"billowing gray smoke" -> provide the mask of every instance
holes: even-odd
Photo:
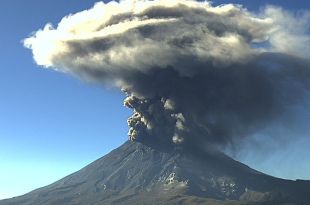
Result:
[[[281,120],[283,113],[304,100],[305,93],[309,92],[310,64],[307,59],[310,53],[308,32],[310,15],[306,12],[295,16],[279,8],[268,7],[259,14],[252,14],[239,5],[226,5],[214,7],[207,2],[198,2],[190,0],[127,0],[118,2],[98,3],[91,9],[63,18],[56,28],[49,24],[25,40],[25,46],[32,49],[34,58],[39,65],[75,75],[85,80],[99,82],[105,85],[113,85],[123,90],[127,94],[124,104],[135,112],[128,120],[130,139],[161,145],[195,146],[222,145],[236,142],[257,132],[277,120]]]

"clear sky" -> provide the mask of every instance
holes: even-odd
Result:
[[[48,22],[55,24],[65,15],[89,8],[94,4],[95,0],[0,0],[0,23],[2,27],[0,34],[1,57],[0,78],[0,199],[19,195],[53,182],[79,169],[117,147],[127,139],[127,127],[126,120],[131,112],[122,105],[123,95],[118,91],[84,83],[69,76],[49,70],[39,69],[32,59],[31,52],[23,47],[21,41],[32,32],[41,28]],[[275,176],[294,179],[299,178],[310,179],[310,163],[306,156],[310,156],[309,141],[305,140],[292,145],[288,144],[280,144],[282,149],[276,152],[270,151],[268,160],[259,150],[252,153],[244,153],[238,157],[251,166]],[[230,2],[243,4],[252,11],[256,11],[266,3],[280,5],[290,10],[305,9],[310,9],[310,2],[306,0],[275,0],[271,1],[261,0],[234,0],[230,1],[222,0],[214,0],[215,5]]]

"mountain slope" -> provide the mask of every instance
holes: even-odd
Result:
[[[256,171],[238,162],[219,152],[189,153],[171,149],[165,150],[150,147],[140,143],[128,141],[120,147],[77,172],[62,179],[48,186],[38,189],[20,197],[0,201],[0,205],[76,205],[133,204],[274,204],[309,204],[310,200],[310,182],[301,180],[295,181],[278,179]]]

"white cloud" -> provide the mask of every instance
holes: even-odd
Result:
[[[309,36],[310,28],[310,11],[301,11],[295,14],[278,7],[269,6],[264,10],[264,15],[269,17],[273,21],[273,25],[271,30],[269,33],[269,41],[272,46],[271,50],[277,52],[281,52],[308,58],[306,57],[310,57],[310,34]]]
[[[136,1],[125,0],[118,3],[113,1],[108,3],[99,2],[91,9],[64,17],[55,28],[49,24],[25,40],[25,46],[32,50],[34,58],[39,65],[46,67],[52,67],[56,69],[80,75],[86,74],[85,78],[91,77],[86,75],[94,72],[105,75],[111,71],[126,69],[133,69],[146,70],[150,67],[162,67],[173,66],[178,67],[180,72],[186,74],[193,71],[187,71],[183,66],[185,59],[194,57],[203,62],[208,61],[219,66],[228,65],[232,63],[245,61],[249,56],[259,51],[250,47],[250,43],[264,41],[272,31],[277,34],[269,38],[274,43],[284,32],[278,29],[278,24],[274,25],[270,22],[277,23],[277,15],[271,15],[276,13],[268,10],[266,17],[259,18],[239,6],[230,4],[217,7],[213,7],[207,2],[198,2],[190,0],[167,1],[159,0],[152,1],[140,0]],[[275,42],[275,48],[281,48]]]
[[[125,100],[125,104],[134,110],[134,114],[129,120],[130,131],[129,136],[134,139],[151,135],[163,142],[174,140],[179,143],[185,143],[190,137],[198,145],[203,145],[205,141],[213,143],[226,144],[249,135],[279,117],[283,111],[302,98],[310,81],[309,63],[304,58],[310,56],[309,31],[310,12],[293,14],[278,8],[270,6],[258,14],[251,13],[241,6],[231,4],[214,7],[207,2],[199,2],[192,0],[125,0],[118,2],[98,3],[91,9],[64,17],[55,28],[49,24],[25,40],[25,46],[32,50],[35,61],[42,66],[75,75],[87,80],[92,80],[102,83],[110,83],[125,90],[130,97]],[[180,114],[185,119],[175,118],[175,114]],[[260,43],[264,46],[255,46]]]

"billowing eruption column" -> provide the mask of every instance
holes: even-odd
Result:
[[[49,24],[25,40],[25,46],[32,50],[34,58],[38,65],[75,75],[84,80],[97,82],[118,87],[127,94],[124,105],[133,109],[133,115],[128,119],[129,131],[129,139],[160,145],[188,147],[202,147],[210,145],[225,145],[234,143],[261,130],[275,121],[281,121],[284,113],[294,106],[307,100],[305,96],[309,93],[310,68],[308,58],[310,53],[308,32],[310,15],[306,12],[295,16],[277,7],[268,7],[259,14],[252,14],[241,6],[231,4],[214,7],[209,2],[198,2],[190,0],[140,0],[134,1],[126,0],[118,2],[98,3],[91,9],[64,17],[56,28]]]

